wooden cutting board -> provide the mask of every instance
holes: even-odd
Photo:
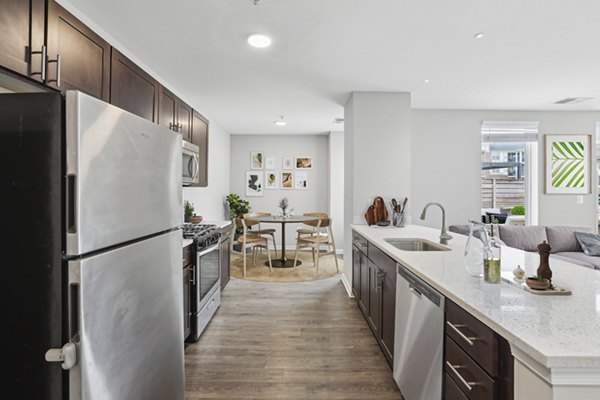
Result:
[[[375,217],[376,221],[374,222],[383,221],[387,221],[388,219],[388,213],[387,208],[383,199],[383,198],[378,196],[374,200],[373,207],[374,205],[375,211]]]
[[[368,225],[370,226],[376,224],[377,221],[375,215],[375,209],[374,205],[370,205],[367,210],[365,214],[365,218]]]

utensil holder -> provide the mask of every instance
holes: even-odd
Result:
[[[392,219],[393,226],[398,227],[403,227],[405,226],[405,222],[406,216],[404,212],[395,212],[394,210],[393,214]]]

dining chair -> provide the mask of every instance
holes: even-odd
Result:
[[[250,234],[261,236],[264,235],[269,235],[273,243],[274,253],[277,258],[277,252],[275,239],[275,235],[276,229],[272,228],[268,228],[264,229],[261,226],[260,221],[256,229],[252,229],[249,233]],[[258,217],[263,216],[271,216],[271,213],[263,212],[256,212],[254,213],[247,213],[242,216],[245,218],[250,218],[256,216]]]
[[[319,258],[328,255],[333,255],[334,257],[337,272],[339,272],[339,265],[336,253],[335,243],[331,226],[331,219],[327,216],[323,217],[321,212],[321,215],[318,219],[305,221],[304,224],[308,225],[314,228],[313,230],[306,229],[311,232],[303,235],[299,233],[297,238],[294,262],[294,268],[296,268],[299,250],[303,248],[309,248],[312,250],[313,260],[316,270],[316,276],[319,272]],[[321,246],[327,246],[327,251],[321,253]]]
[[[243,255],[243,277],[246,277],[247,264],[246,257],[246,249],[251,248],[252,250],[252,265],[255,266],[257,259],[257,249],[266,249],[270,270],[272,273],[272,265],[270,252],[268,248],[268,242],[266,237],[256,235],[250,232],[249,228],[260,223],[259,221],[250,217],[244,218],[235,218],[232,229],[232,236],[234,239],[230,241],[230,252],[233,254]],[[239,237],[235,238],[236,227],[241,227],[243,228],[243,232]],[[234,246],[239,245],[240,251],[235,250]]]

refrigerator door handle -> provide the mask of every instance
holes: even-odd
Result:
[[[77,362],[76,349],[76,345],[70,342],[65,344],[62,348],[52,348],[46,351],[45,356],[45,360],[49,362],[61,362],[62,370],[68,370],[75,366]]]
[[[77,191],[76,184],[77,180],[75,174],[69,174],[66,178],[66,216],[67,220],[66,223],[68,232],[73,234],[77,233],[77,214],[76,195]]]

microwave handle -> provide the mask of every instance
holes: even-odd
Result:
[[[198,156],[194,154],[193,157],[194,162],[195,166],[195,171],[193,174],[193,182],[197,182],[197,180],[199,173],[200,166],[199,165],[199,160]]]

